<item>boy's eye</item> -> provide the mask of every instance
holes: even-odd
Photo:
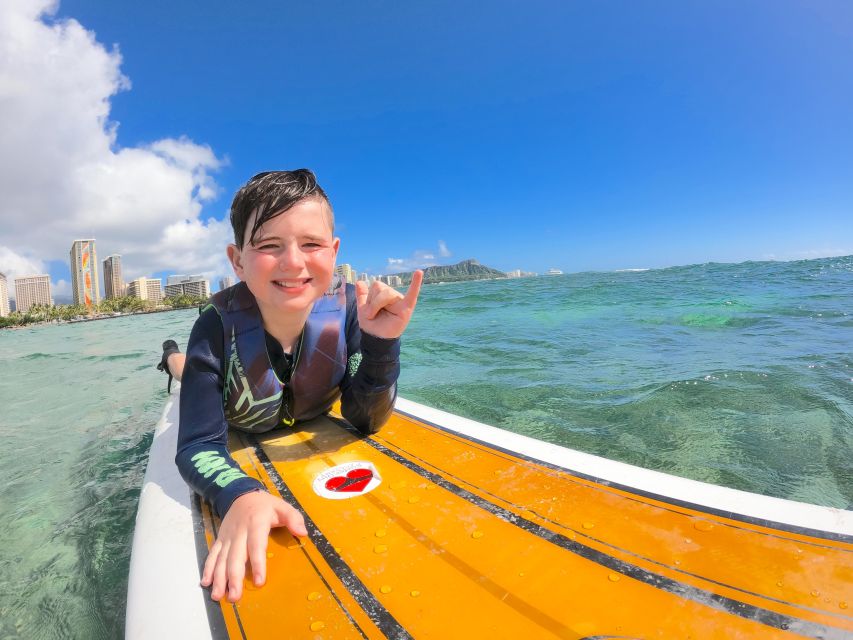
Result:
[[[269,250],[276,249],[278,245],[269,243],[263,243],[265,244],[258,245],[256,248],[260,250]]]

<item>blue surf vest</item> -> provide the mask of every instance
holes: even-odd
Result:
[[[266,347],[265,332],[257,302],[245,283],[239,283],[212,296],[210,303],[217,311],[223,323],[225,375],[223,398],[225,417],[231,427],[257,433],[268,431],[280,425],[291,425],[298,420],[307,420],[326,412],[340,395],[339,385],[346,372],[347,352],[345,336],[346,302],[345,284],[315,302],[303,329],[289,380],[281,381],[273,369]]]

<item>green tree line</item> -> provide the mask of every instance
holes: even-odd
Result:
[[[103,300],[98,305],[94,305],[90,308],[80,304],[64,305],[34,305],[25,312],[13,311],[8,317],[0,317],[0,328],[14,326],[21,326],[35,323],[69,321],[119,313],[140,313],[157,309],[170,308],[174,309],[196,307],[207,302],[207,298],[187,295],[180,295],[164,299],[159,303],[128,296]]]

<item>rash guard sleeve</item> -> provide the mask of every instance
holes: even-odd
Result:
[[[215,310],[210,307],[200,315],[194,326],[188,343],[185,366],[181,382],[180,399],[180,419],[176,463],[180,473],[191,488],[212,504],[217,514],[222,518],[237,497],[249,492],[265,489],[260,482],[244,474],[227,450],[227,423],[224,416],[223,397],[224,373],[222,324]]]
[[[347,306],[346,335],[348,360],[346,373],[340,386],[342,395],[341,400],[342,415],[351,424],[364,434],[376,433],[389,418],[393,410],[397,391],[397,381],[400,371],[400,339],[386,339],[377,337],[361,331],[358,322],[356,301],[354,287],[347,285]]]

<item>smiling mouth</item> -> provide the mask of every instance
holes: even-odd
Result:
[[[299,288],[309,283],[313,279],[309,278],[304,278],[300,279],[296,279],[280,280],[273,281],[273,284],[278,287],[284,289],[292,289]]]

